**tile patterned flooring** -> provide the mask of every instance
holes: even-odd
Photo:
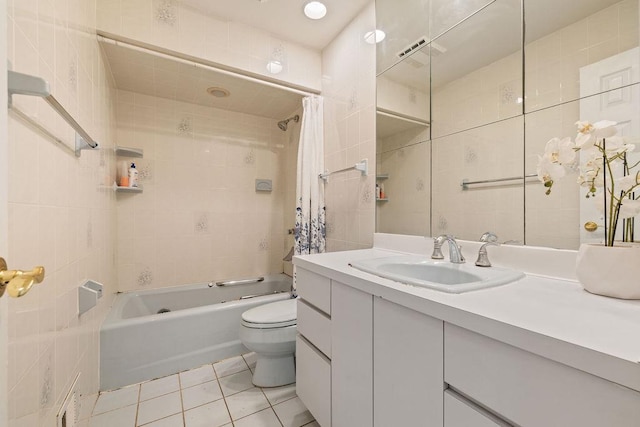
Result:
[[[320,427],[296,395],[295,384],[276,388],[257,388],[251,382],[252,372],[255,366],[255,355],[250,353],[165,377],[100,394],[87,419],[80,423],[92,427],[250,427]]]

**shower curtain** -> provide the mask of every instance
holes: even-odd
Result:
[[[318,175],[323,172],[323,97],[316,95],[312,95],[303,99],[303,113],[300,140],[298,151],[296,196],[297,204],[296,209],[295,240],[294,248],[296,255],[320,253],[325,252],[325,243],[326,231],[325,220],[324,187]]]

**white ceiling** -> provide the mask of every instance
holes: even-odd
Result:
[[[301,95],[282,89],[223,73],[211,68],[169,58],[139,49],[133,49],[122,44],[117,45],[100,41],[118,89],[184,102],[218,108],[280,120],[284,119],[302,106]],[[225,98],[216,98],[205,92],[208,87],[221,87],[230,91],[230,96]]]
[[[322,20],[313,20],[306,18],[303,12],[303,7],[310,0],[182,0],[182,3],[226,20],[239,22],[248,25],[263,29],[281,38],[320,50],[327,46],[371,0],[322,0],[327,8],[327,14]]]

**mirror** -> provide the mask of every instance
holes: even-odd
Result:
[[[640,50],[638,46],[639,0],[493,0],[437,0],[405,1],[400,8],[394,0],[376,0],[378,26],[407,17],[415,24],[420,18],[429,31],[427,44],[390,63],[388,44],[379,43],[378,80],[378,173],[400,168],[402,180],[392,183],[391,172],[385,183],[389,202],[378,202],[377,231],[435,235],[447,232],[464,239],[477,240],[484,231],[491,230],[499,235],[500,241],[515,240],[531,245],[576,249],[581,242],[597,239],[599,235],[586,233],[582,227],[584,220],[595,215],[585,203],[573,176],[568,176],[554,185],[554,192],[548,196],[535,175],[538,157],[551,137],[576,137],[576,120],[613,120],[619,122],[618,133],[637,141],[640,134]],[[417,145],[414,133],[391,138],[383,117],[389,76],[386,70],[399,74],[410,71],[411,58],[415,57],[420,63],[430,63],[429,116],[420,118],[429,124],[429,140]],[[421,211],[401,197],[397,207],[390,188],[402,197],[415,187],[415,179],[404,179],[410,169],[427,171],[422,178],[429,188],[429,213]],[[410,216],[412,212],[423,216],[423,226]],[[417,35],[416,31],[407,31],[403,41]],[[411,161],[402,161],[402,155],[412,156]],[[462,185],[466,181],[490,181]],[[394,34],[388,31],[387,38],[394,41]],[[405,224],[392,224],[396,217]],[[384,16],[394,6],[393,14]],[[404,27],[389,31],[405,31]]]
[[[428,47],[417,49],[411,56],[391,67],[377,77],[377,108],[376,131],[377,153],[376,202],[377,206],[376,223],[376,230],[387,233],[429,235],[430,199],[430,128],[429,124],[430,110],[430,57]]]

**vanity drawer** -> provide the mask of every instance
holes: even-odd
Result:
[[[510,425],[495,417],[451,390],[447,390],[444,394],[444,427],[510,427]]]
[[[331,319],[321,312],[308,304],[304,300],[298,299],[297,306],[297,324],[298,332],[304,336],[308,340],[329,358],[331,358]]]
[[[637,427],[640,419],[640,393],[636,392],[603,379],[467,330],[445,323],[445,382],[461,393],[509,421],[518,425],[526,426]]]
[[[323,427],[331,427],[331,363],[323,354],[316,349],[302,336],[298,335],[296,339],[296,391],[298,396],[317,421]]]
[[[298,294],[310,304],[319,309],[327,314],[331,315],[331,284],[330,279],[299,267],[296,267],[296,283]]]

